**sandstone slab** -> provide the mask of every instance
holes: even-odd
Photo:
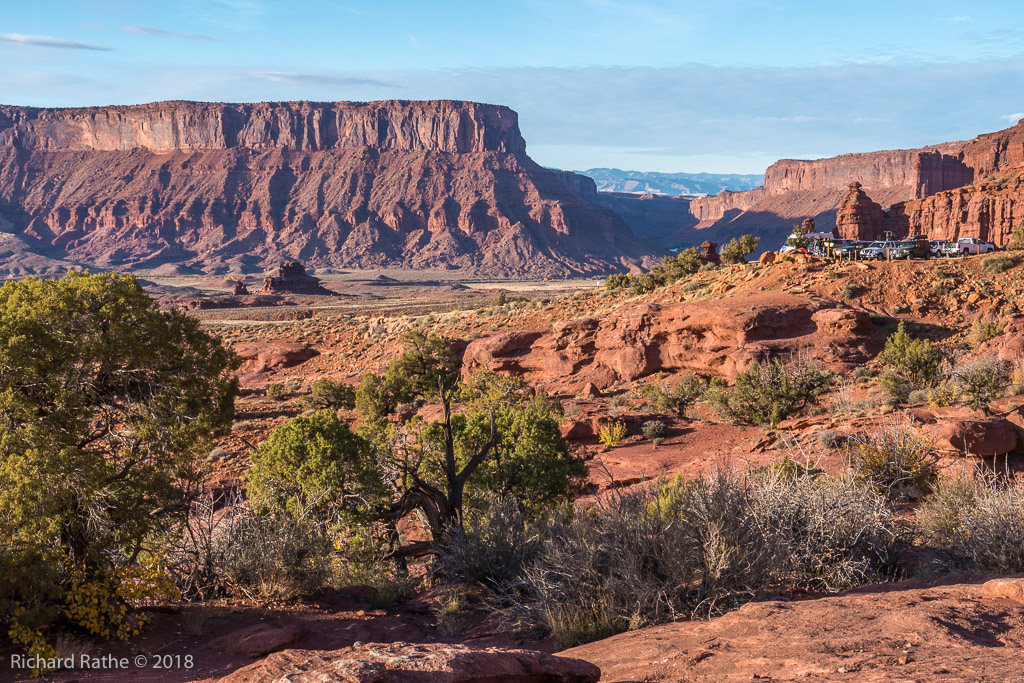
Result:
[[[220,679],[226,683],[263,683],[269,681],[288,681],[292,683],[309,683],[327,681],[342,681],[348,683],[496,683],[594,683],[601,677],[597,666],[582,660],[522,650],[505,650],[494,648],[476,648],[454,644],[411,644],[398,642],[361,644],[335,651],[288,650],[275,654]]]

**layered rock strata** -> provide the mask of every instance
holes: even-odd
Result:
[[[357,267],[466,268],[484,275],[553,275],[605,272],[651,260],[654,250],[635,237],[620,218],[559,181],[555,173],[539,166],[526,155],[515,112],[506,107],[454,101],[321,103],[303,102],[240,104],[165,102],[138,106],[67,109],[0,106],[0,230],[14,234],[40,254],[105,267],[152,269],[168,263],[189,265],[211,272],[259,272],[269,265],[295,259],[317,266]]]

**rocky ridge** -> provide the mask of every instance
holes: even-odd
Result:
[[[960,237],[979,237],[1001,245],[1009,241],[1014,227],[1024,220],[1024,123],[1005,130],[982,135],[966,142],[954,142],[913,150],[901,150],[846,155],[813,161],[781,160],[767,169],[764,186],[745,192],[724,192],[716,196],[691,200],[689,210],[696,222],[688,241],[695,244],[701,231],[720,241],[747,231],[762,235],[764,247],[784,240],[791,225],[806,216],[814,217],[821,231],[837,228],[843,236],[870,240],[886,229],[898,235],[925,234],[932,239],[954,240]],[[856,197],[843,189],[858,184]]]
[[[173,263],[213,273],[256,272],[283,260],[300,260],[318,267],[464,268],[489,276],[539,276],[609,272],[651,259],[653,251],[618,216],[561,183],[555,173],[539,166],[526,155],[515,112],[503,106],[451,101],[362,103],[280,103],[232,104],[165,102],[137,106],[70,109],[0,108],[0,228],[45,257],[113,268],[147,270]]]

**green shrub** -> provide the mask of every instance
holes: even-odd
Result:
[[[841,290],[839,294],[840,299],[847,300],[854,298],[860,294],[860,287],[857,286],[851,283],[847,283]]]
[[[1006,246],[1007,249],[1012,250],[1024,250],[1024,222],[1020,222],[1013,230],[1011,239]]]
[[[699,378],[692,375],[686,375],[672,386],[667,388],[659,384],[650,384],[642,388],[641,394],[648,405],[660,411],[672,411],[681,417],[685,416],[688,410],[702,395],[705,389],[705,385]]]
[[[275,400],[283,398],[285,391],[284,385],[281,383],[269,383],[265,390],[266,396]]]
[[[668,434],[668,428],[663,422],[656,420],[645,421],[642,427],[643,436],[649,440],[662,439]]]
[[[328,408],[336,410],[343,409],[353,409],[355,405],[355,390],[341,381],[335,381],[325,378],[319,378],[311,385],[311,392],[307,400],[308,405],[313,408]]]
[[[55,620],[101,638],[128,638],[141,627],[147,616],[136,608],[146,599],[164,599],[169,579],[149,553],[148,541],[180,523],[186,494],[199,480],[203,458],[211,451],[213,438],[228,434],[233,417],[238,359],[218,340],[202,330],[198,321],[180,312],[160,310],[131,275],[69,273],[61,279],[8,281],[0,290],[0,631],[36,655],[50,650]]]
[[[999,274],[1011,269],[1016,265],[1016,259],[1006,255],[997,255],[986,259],[981,264],[983,269],[987,272],[993,274]]]
[[[965,403],[975,410],[985,408],[989,402],[997,398],[1007,379],[1007,364],[993,357],[987,357],[958,365],[950,374],[948,382],[957,401]]]
[[[747,256],[756,251],[760,241],[760,237],[756,237],[752,235],[746,234],[738,238],[732,239],[721,252],[721,260],[725,263],[744,263]]]
[[[599,428],[598,438],[600,442],[607,447],[613,447],[618,445],[627,436],[627,429],[625,423],[620,421],[615,421],[604,425]]]
[[[705,395],[722,416],[738,424],[753,424],[776,428],[782,420],[801,411],[808,406],[816,404],[819,396],[834,383],[834,375],[811,362],[799,361],[786,365],[778,357],[766,362],[755,362],[746,370],[738,374],[733,388],[710,389]]]
[[[1007,321],[996,321],[979,319],[975,324],[970,337],[971,347],[977,349],[986,342],[1002,334],[1007,325]]]
[[[613,291],[630,288],[631,277],[629,274],[617,273],[607,277],[604,283],[603,288]]]
[[[663,278],[659,277],[659,273],[649,272],[638,275],[632,277],[630,281],[630,292],[636,295],[654,292],[657,288],[666,284]]]
[[[888,338],[880,358],[887,371],[883,373],[882,386],[891,393],[895,393],[901,385],[915,388],[934,385],[943,356],[940,350],[935,348],[928,339],[912,339],[907,332],[905,323],[901,321],[896,332]]]

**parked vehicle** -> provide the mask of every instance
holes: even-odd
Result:
[[[897,247],[899,243],[895,241],[888,240],[884,241],[877,241],[873,242],[868,246],[860,250],[860,258],[872,260],[885,260],[893,250]]]
[[[932,257],[939,257],[944,255],[943,250],[945,246],[950,243],[946,240],[931,240],[929,244],[930,248],[929,249]]]
[[[889,257],[892,260],[908,260],[913,258],[914,251],[916,246],[914,241],[907,240],[898,242],[895,247],[890,250]]]
[[[857,259],[860,255],[860,251],[871,244],[871,242],[854,240],[845,240],[846,243],[835,247],[832,251],[832,256],[838,259]]]
[[[810,248],[811,253],[818,256],[827,257],[833,256],[835,250],[844,246],[858,242],[856,240],[837,238],[823,238],[814,240]]]
[[[984,254],[996,251],[997,247],[991,243],[982,241],[978,238],[959,238],[956,243],[947,243],[943,248],[943,254],[947,256],[966,256],[971,255]]]
[[[816,239],[833,239],[833,232],[817,232],[815,233],[808,233],[802,237],[806,242],[809,245],[813,244]],[[779,251],[780,254],[794,251],[798,249],[794,244],[799,238],[797,235],[791,234],[784,245]]]
[[[931,254],[930,249],[930,243],[924,235],[913,235],[904,240],[900,241],[894,249],[890,250],[889,259],[920,259],[929,258]]]

